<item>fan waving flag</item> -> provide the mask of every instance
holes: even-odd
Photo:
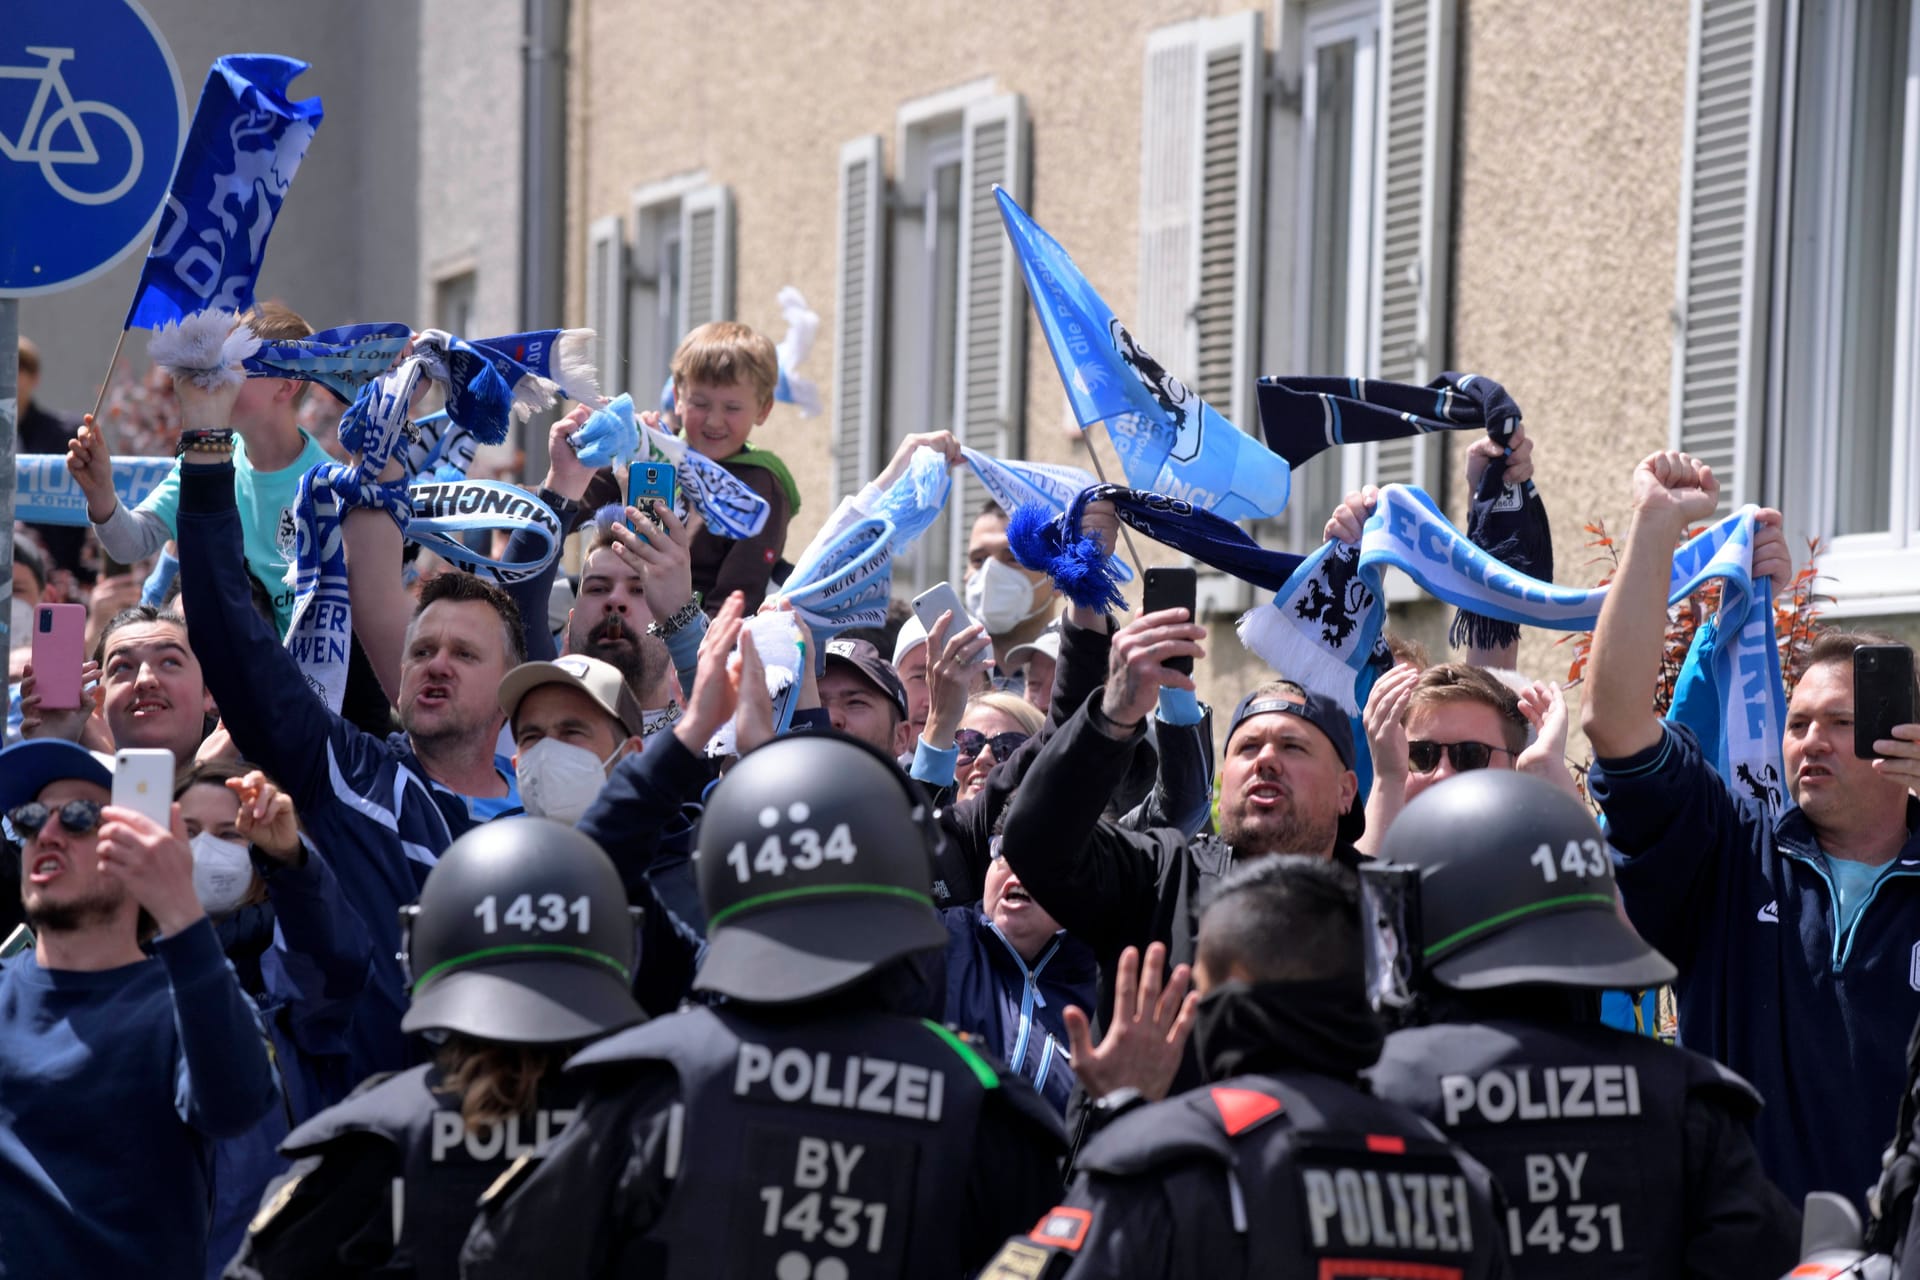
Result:
[[[1285,507],[1291,483],[1288,463],[1222,417],[1141,348],[1057,242],[1039,227],[1002,188],[994,189],[1032,301],[1076,417],[1082,428],[1104,420],[1131,486],[1182,500],[1231,520],[1274,516]]]
[[[272,225],[323,115],[320,98],[291,102],[286,89],[310,65],[297,59],[267,54],[233,54],[216,59],[208,74],[175,172],[163,215],[123,328],[151,328],[208,309],[247,311],[254,303],[253,291]]]

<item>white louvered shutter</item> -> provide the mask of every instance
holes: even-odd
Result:
[[[1025,326],[1028,301],[992,188],[999,184],[1025,207],[1027,200],[1028,139],[1026,113],[1021,95],[1005,94],[979,100],[967,106],[963,119],[962,184],[959,215],[954,432],[963,443],[998,457],[1018,457],[1025,449],[1023,422]],[[950,579],[959,581],[967,528],[981,502],[982,490],[968,471],[961,471],[949,504],[955,532],[949,564]]]
[[[1165,366],[1183,376],[1191,376],[1197,354],[1192,320],[1196,298],[1198,195],[1201,167],[1199,22],[1185,22],[1151,32],[1145,56],[1143,85],[1140,232],[1140,296],[1134,337]]]
[[[1371,364],[1377,377],[1396,382],[1423,384],[1444,370],[1447,342],[1455,25],[1455,0],[1381,0],[1379,141],[1377,159]],[[1418,437],[1368,446],[1363,472],[1371,483],[1416,483],[1438,494],[1443,449],[1440,440]]]
[[[834,501],[857,492],[878,469],[878,440],[881,406],[881,341],[883,330],[886,185],[880,136],[868,135],[842,144],[839,161],[839,253],[834,320],[832,412],[833,416]]]
[[[625,306],[626,302],[626,248],[623,221],[617,214],[592,220],[588,234],[588,257],[585,284],[586,323],[597,335],[598,350],[596,354],[602,390],[611,397],[626,388]]]
[[[1675,341],[1671,394],[1670,442],[1713,466],[1722,486],[1721,511],[1754,499],[1758,491],[1763,410],[1777,82],[1779,14],[1776,0],[1694,0],[1690,35],[1687,110],[1676,281]]]
[[[681,213],[682,293],[678,329],[681,336],[702,324],[734,318],[734,217],[731,190],[723,185],[698,188],[682,199]]]

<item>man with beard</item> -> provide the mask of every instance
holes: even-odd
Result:
[[[24,844],[21,891],[35,946],[0,967],[0,1260],[3,1274],[129,1274],[198,1277],[205,1267],[212,1140],[243,1134],[275,1105],[276,1091],[259,1023],[194,892],[192,855],[176,806],[168,830],[135,811],[108,806],[112,776],[102,759],[65,740],[27,742],[0,754],[0,808]],[[140,939],[158,929],[148,958]]]
[[[671,726],[679,716],[678,701],[690,691],[708,621],[693,595],[688,554],[689,531],[669,507],[655,506],[662,523],[643,538],[617,521],[600,529],[584,560],[577,602],[568,617],[566,652],[602,660],[620,671],[645,713],[643,738]],[[628,517],[643,521],[648,517],[628,507]],[[677,698],[671,681],[681,682]]]
[[[505,719],[497,695],[506,673],[525,659],[520,610],[502,590],[465,572],[444,574],[423,588],[407,625],[396,673],[401,732],[383,738],[364,732],[325,705],[269,623],[252,608],[243,556],[230,444],[221,437],[233,391],[205,391],[183,380],[176,387],[188,432],[183,438],[178,541],[189,637],[236,749],[278,781],[293,800],[314,843],[332,852],[342,891],[375,940],[373,972],[349,1034],[355,1076],[403,1067],[416,1056],[399,1029],[408,985],[400,965],[399,907],[413,902],[440,852],[476,823],[520,812],[510,761],[494,752]]]
[[[1174,966],[1193,962],[1202,893],[1237,865],[1272,854],[1301,853],[1354,866],[1361,860],[1352,843],[1364,830],[1349,717],[1329,699],[1282,680],[1260,685],[1239,702],[1228,729],[1219,803],[1219,833],[1188,837],[1176,829],[1129,830],[1102,817],[1115,782],[1123,777],[1163,686],[1193,689],[1191,678],[1162,664],[1178,656],[1204,657],[1204,630],[1178,609],[1144,614],[1114,634],[1106,685],[1077,710],[1040,750],[1007,813],[1003,846],[1010,865],[1035,900],[1067,930],[1092,945],[1102,964],[1101,1022],[1110,1020],[1118,958],[1124,949],[1162,942]],[[1190,1055],[1175,1083],[1185,1088],[1196,1080]]]

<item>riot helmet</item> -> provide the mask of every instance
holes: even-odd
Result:
[[[417,903],[402,909],[403,960],[411,981],[412,1002],[401,1024],[407,1032],[454,1032],[482,1039],[517,1044],[561,1044],[594,1038],[645,1018],[630,993],[636,954],[635,924],[619,874],[602,849],[582,832],[545,819],[515,816],[481,825],[452,842],[430,873]]]
[[[945,945],[946,934],[931,897],[932,865],[942,840],[930,798],[889,759],[867,744],[841,734],[821,732],[779,737],[742,757],[710,794],[697,837],[696,876],[708,923],[708,948],[693,985],[747,1002],[774,1005],[811,1001],[842,990],[896,959]]]
[[[1456,777],[1421,794],[1398,815],[1385,836],[1378,862],[1362,868],[1369,975],[1376,1007],[1405,1005],[1424,977],[1455,991],[1474,991],[1529,984],[1595,989],[1640,989],[1671,981],[1676,969],[1636,933],[1619,911],[1610,847],[1581,802],[1536,776],[1505,770],[1479,770]]]

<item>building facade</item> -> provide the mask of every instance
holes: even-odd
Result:
[[[828,392],[828,413],[808,422],[781,406],[756,437],[788,460],[807,497],[792,534],[797,543],[910,432],[948,428],[990,452],[1118,470],[1102,428],[1076,429],[993,207],[991,184],[1005,185],[1065,248],[1146,347],[1243,429],[1257,429],[1251,381],[1265,372],[1344,373],[1420,382],[1451,368],[1498,378],[1523,406],[1553,522],[1560,582],[1597,581],[1586,524],[1623,526],[1634,462],[1671,441],[1713,460],[1731,500],[1783,505],[1796,538],[1822,537],[1838,614],[1911,631],[1920,596],[1915,216],[1920,140],[1911,5],[1821,0],[1636,0],[1610,5],[1548,5],[1516,0],[1276,0],[1266,3],[883,4],[686,6],[579,0],[571,8],[568,313],[607,334],[611,387],[657,391],[676,337],[703,319],[733,316],[779,337],[778,289],[797,285],[823,317],[820,343],[805,370]],[[1275,547],[1308,550],[1338,496],[1365,480],[1421,482],[1461,517],[1464,439],[1432,439],[1324,454],[1297,473],[1289,510],[1256,531]],[[1261,673],[1230,633],[1251,592],[1215,577],[1202,588],[1214,627],[1212,701],[1226,705]],[[901,594],[952,576],[979,493],[968,490],[896,580]],[[1402,585],[1395,627],[1443,648],[1447,613]],[[1532,633],[1522,662],[1534,675],[1564,677],[1568,650]]]

